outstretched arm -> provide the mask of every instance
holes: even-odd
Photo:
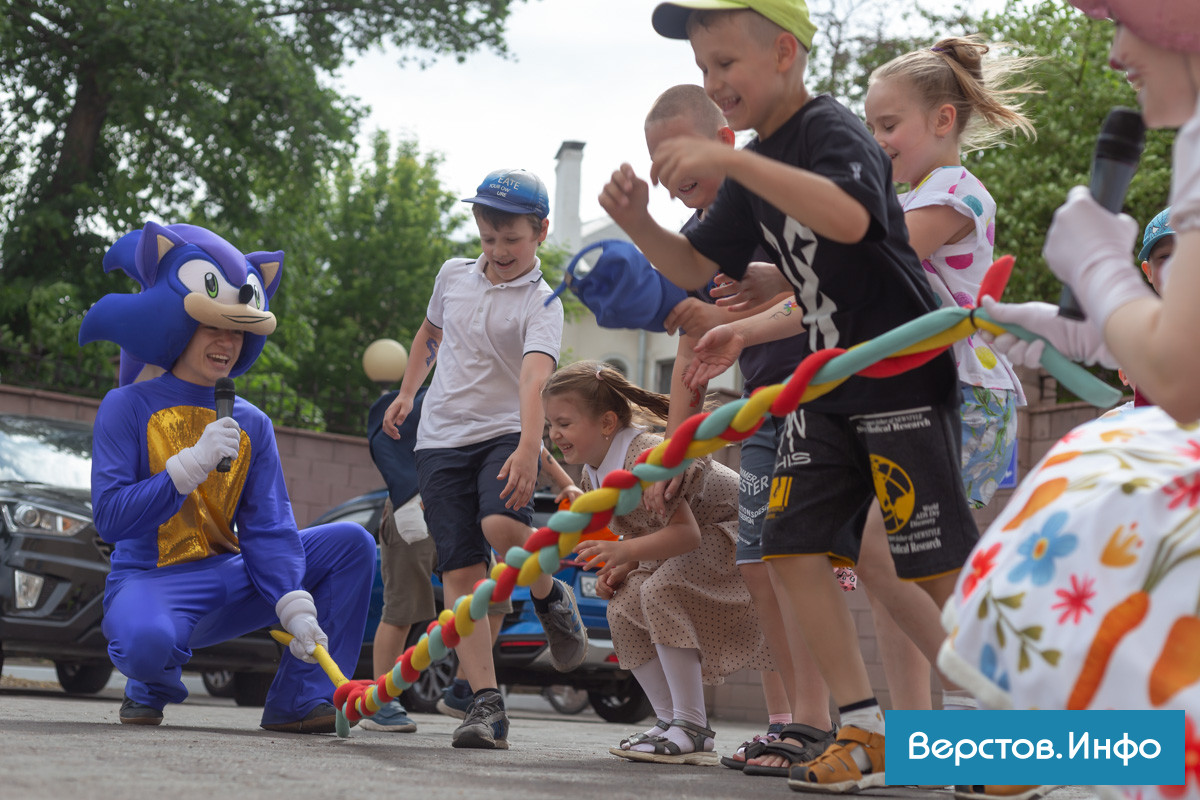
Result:
[[[526,505],[532,497],[539,469],[544,419],[541,392],[544,385],[554,368],[554,360],[546,353],[532,352],[526,354],[522,361],[519,388],[521,427],[520,440],[516,450],[506,461],[496,478],[507,482],[500,495],[508,508],[520,508]]]
[[[597,574],[602,577],[617,567],[632,562],[666,559],[692,551],[701,543],[701,530],[687,502],[681,502],[665,527],[651,533],[620,540],[586,540],[577,545],[576,552],[580,558],[590,564],[605,562],[605,566]]]
[[[663,228],[654,221],[648,210],[649,188],[645,181],[637,176],[627,162],[614,172],[599,196],[600,204],[615,222],[624,230],[652,264],[673,283],[685,289],[699,289],[706,285],[719,268],[715,263],[700,254],[683,235]]]
[[[861,241],[866,234],[871,218],[864,206],[834,182],[820,175],[758,154],[749,150],[731,148],[720,143],[693,136],[682,136],[667,140],[656,148],[651,180],[670,186],[684,180],[729,178],[820,235],[837,242],[850,243]],[[652,263],[659,267],[660,262],[651,256]]]

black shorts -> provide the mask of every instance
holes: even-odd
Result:
[[[414,452],[426,524],[437,549],[437,569],[438,573],[488,562],[492,552],[481,527],[481,520],[490,515],[504,515],[531,526],[533,507],[532,498],[524,508],[507,509],[500,495],[507,482],[496,477],[519,443],[520,433],[511,433],[475,444],[454,448],[421,449]]]
[[[826,553],[836,565],[853,565],[857,560],[864,523],[872,500],[879,499],[898,576],[911,580],[929,579],[955,571],[963,565],[979,536],[963,489],[961,477],[961,424],[957,406],[927,406],[918,408],[864,415],[844,416],[801,410],[790,414],[781,434],[763,537],[764,558]]]

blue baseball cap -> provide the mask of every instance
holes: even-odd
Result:
[[[574,256],[564,273],[562,282],[546,301],[546,305],[568,287],[595,316],[598,326],[610,329],[639,329],[655,332],[665,332],[664,321],[675,306],[687,297],[687,293],[658,272],[632,243],[614,239],[605,239],[586,246]],[[601,252],[593,266],[589,266],[581,257],[598,248]]]
[[[1157,214],[1150,222],[1145,229],[1142,248],[1139,254],[1138,259],[1143,261],[1147,260],[1155,245],[1163,238],[1169,236],[1174,236],[1176,232],[1169,226],[1169,214],[1170,208],[1168,207]]]
[[[545,185],[539,177],[529,171],[521,169],[501,169],[489,173],[478,187],[476,196],[462,200],[466,203],[478,203],[504,212],[516,214],[534,214],[540,219],[545,219],[548,215],[548,193]]]

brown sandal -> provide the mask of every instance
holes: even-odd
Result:
[[[835,742],[813,761],[805,765],[794,765],[789,775],[788,787],[796,791],[844,793],[856,792],[866,788],[885,785],[884,766],[884,736],[848,724],[839,730]],[[866,753],[870,766],[870,771],[863,775],[854,758],[854,749],[861,749]]]

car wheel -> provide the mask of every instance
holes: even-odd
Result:
[[[559,713],[570,715],[579,714],[590,705],[590,698],[588,692],[565,685],[552,685],[544,688],[541,693],[550,705]]]
[[[607,722],[620,723],[634,723],[653,715],[653,708],[635,679],[631,677],[615,691],[591,691],[587,694],[596,713]]]
[[[457,673],[459,664],[457,653],[451,650],[444,658],[431,664],[428,668],[421,672],[417,681],[401,693],[400,701],[407,711],[421,713],[437,713],[437,703],[445,689],[453,683]],[[415,643],[425,631],[423,627],[414,626],[414,630],[410,635],[410,645]]]
[[[215,670],[213,671],[206,671],[201,674],[203,684],[206,690],[212,697],[230,698],[234,697],[234,673],[228,670]]]
[[[93,662],[87,663],[62,661],[54,663],[59,682],[65,691],[70,694],[95,694],[106,686],[113,671],[112,663],[99,663]]]
[[[273,673],[251,672],[239,672],[233,674],[232,687],[232,695],[237,706],[260,707],[265,705],[267,694],[274,677]]]

